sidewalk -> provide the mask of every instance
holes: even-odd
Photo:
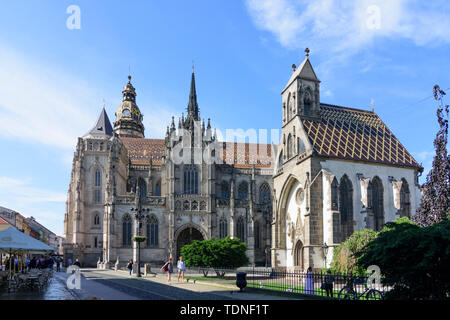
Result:
[[[145,277],[137,278],[134,274],[132,278],[144,281],[148,281],[192,291],[202,293],[210,293],[231,299],[248,300],[303,300],[300,298],[283,297],[266,293],[242,292],[234,285],[216,283],[218,282],[199,280],[193,281],[193,280],[182,282],[178,282],[176,273],[172,275],[171,284],[167,284],[167,276],[162,274],[157,274],[155,275],[149,275]],[[120,276],[124,278],[130,278],[130,277],[127,271],[120,270],[116,271],[111,270],[83,269],[94,273],[98,272],[104,274],[110,274],[116,276]]]

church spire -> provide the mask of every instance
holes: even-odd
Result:
[[[190,89],[189,102],[187,110],[188,110],[188,114],[187,118],[190,118],[194,120],[199,120],[199,107],[198,107],[196,91],[195,81],[194,66],[192,69],[191,85]]]

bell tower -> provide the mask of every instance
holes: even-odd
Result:
[[[316,75],[309,59],[310,50],[306,47],[305,52],[305,58],[298,68],[297,68],[295,64],[292,65],[293,72],[286,86],[282,92],[283,114],[283,126],[292,120],[294,117],[299,116],[303,118],[316,118],[320,117],[320,81]]]
[[[139,108],[136,103],[136,94],[135,89],[131,83],[131,74],[128,77],[128,82],[125,86],[122,92],[123,96],[122,102],[118,108],[117,112],[115,113],[116,117],[116,121],[114,123],[114,132],[121,137],[125,137],[144,138],[144,133],[143,116],[141,113]]]

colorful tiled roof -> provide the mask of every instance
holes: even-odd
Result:
[[[8,224],[9,226],[9,222],[8,222],[4,219],[1,217],[0,218],[0,224]]]
[[[222,148],[222,158],[224,163],[231,164],[235,164],[235,167],[250,168],[254,163],[256,168],[270,168],[272,161],[272,150],[270,144],[238,143],[226,143],[224,142],[221,144]],[[150,160],[153,159],[153,165],[161,165],[165,147],[165,139],[159,139],[133,138],[120,137],[121,140],[128,151],[128,154],[133,165],[148,165]]]
[[[165,139],[156,139],[136,138],[132,138],[120,137],[121,140],[128,151],[128,154],[132,164],[141,165],[148,165],[151,158],[154,165],[162,165],[162,157],[164,153],[165,143]]]
[[[303,123],[313,147],[315,153],[322,156],[352,160],[373,162],[394,165],[415,167],[419,167],[417,162],[375,113],[368,111],[325,104],[321,104],[320,108],[321,120],[313,120],[303,119]]]

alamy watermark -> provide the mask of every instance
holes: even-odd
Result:
[[[66,12],[66,13],[71,15],[66,19],[66,25],[69,30],[80,29],[81,29],[81,11],[79,6],[77,5],[71,5],[67,7]]]
[[[67,278],[66,282],[67,288],[71,290],[75,289],[80,291],[81,287],[81,274],[80,269],[77,265],[72,265],[67,268],[66,273],[72,274]]]

